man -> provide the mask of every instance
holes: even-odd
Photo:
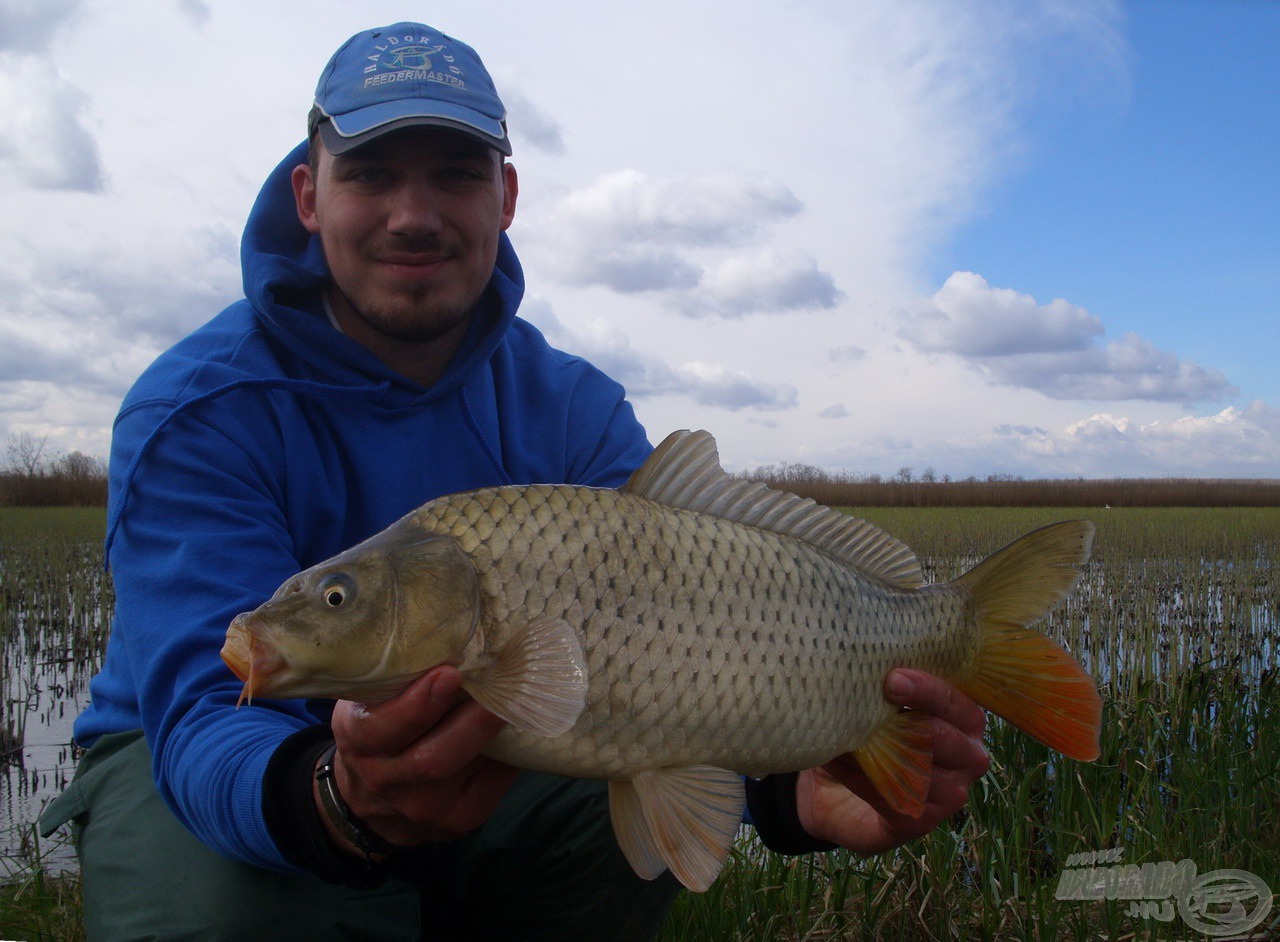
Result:
[[[247,223],[242,250],[245,297],[160,357],[128,394],[114,428],[107,547],[118,601],[108,652],[75,736],[88,749],[72,785],[41,817],[45,833],[73,821],[83,874],[85,919],[90,939],[240,939],[651,938],[678,888],[668,875],[648,883],[634,876],[612,839],[603,784],[518,772],[481,754],[502,723],[461,694],[456,669],[433,669],[399,696],[372,709],[345,702],[274,701],[236,709],[240,684],[217,656],[230,618],[264,601],[285,578],[369,536],[435,495],[497,484],[550,481],[619,486],[651,449],[620,387],[581,359],[555,351],[517,314],[524,278],[507,233],[519,193],[501,103],[481,62],[470,47],[419,23],[360,32],[337,51],[320,77],[306,143],[292,151],[268,178]],[[925,816],[907,820],[884,810],[855,767],[842,764],[753,784],[750,811],[767,842],[790,853],[840,845],[871,853],[925,832],[962,805],[969,786],[985,769],[981,711],[948,686],[921,673],[900,671],[885,686],[891,700],[936,714],[935,776]]]

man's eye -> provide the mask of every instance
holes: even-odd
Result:
[[[487,171],[471,166],[462,165],[447,168],[441,171],[440,177],[446,181],[461,182],[482,182],[490,179],[490,175]]]

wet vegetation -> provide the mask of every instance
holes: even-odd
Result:
[[[1080,898],[1082,861],[1103,859],[1101,880],[1113,866],[1192,862],[1199,874],[1222,869],[1246,870],[1280,891],[1280,683],[1276,669],[1280,638],[1280,509],[1273,507],[1135,507],[1111,500],[1086,512],[1059,507],[955,508],[863,506],[855,510],[916,548],[930,580],[948,579],[1036,525],[1086,515],[1099,526],[1095,552],[1078,592],[1041,626],[1071,648],[1100,682],[1105,705],[1101,760],[1089,765],[1062,758],[996,719],[989,725],[988,744],[994,763],[963,813],[931,835],[895,851],[864,859],[837,852],[801,858],[777,858],[744,834],[723,876],[707,894],[682,896],[668,924],[664,940],[997,939],[1200,938],[1176,912],[1177,899]],[[74,862],[62,840],[37,844],[30,823],[70,774],[69,726],[102,653],[111,605],[111,587],[101,568],[102,509],[0,508],[0,884],[0,939],[79,939]]]
[[[87,699],[88,681],[100,663],[113,602],[110,581],[104,574],[101,546],[106,515],[102,507],[63,508],[0,508],[0,938],[70,940],[81,938],[74,859],[63,838],[42,844],[32,826],[41,806],[66,786],[75,765],[70,740],[71,723]]]

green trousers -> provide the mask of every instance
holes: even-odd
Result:
[[[140,731],[103,737],[83,756],[72,784],[41,815],[41,830],[48,834],[62,824],[71,822],[82,872],[85,925],[89,942],[136,940],[260,940],[278,942],[453,940],[638,940],[655,938],[680,886],[667,874],[652,882],[636,877],[616,846],[609,822],[605,784],[524,772],[486,825],[460,840],[432,846],[394,879],[376,890],[359,890],[327,883],[307,874],[280,874],[225,859],[202,844],[181,825],[161,799],[151,777],[151,754]]]

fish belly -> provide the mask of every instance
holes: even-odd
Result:
[[[892,666],[908,665],[941,672],[965,659],[964,600],[935,591],[898,589],[861,576],[824,552],[791,537],[610,490],[538,486],[500,489],[460,496],[458,507],[438,508],[425,524],[456,537],[481,574],[484,644],[496,651],[535,617],[565,618],[579,633],[587,659],[589,688],[585,710],[571,731],[549,739],[508,727],[493,743],[489,755],[522,767],[576,777],[617,778],[647,769],[711,765],[755,776],[812,767],[854,749],[895,710],[883,698],[880,685]]]

